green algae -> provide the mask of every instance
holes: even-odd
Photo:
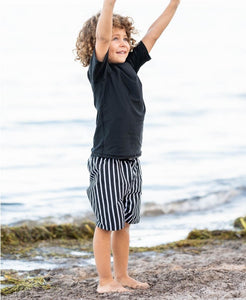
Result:
[[[227,240],[244,239],[246,238],[246,233],[244,230],[240,231],[226,230],[211,230],[213,231],[207,230],[192,230],[188,235],[187,239],[195,240],[198,239],[200,240],[207,239]]]
[[[7,253],[18,252],[21,254],[22,251],[26,252],[36,247],[40,241],[46,241],[61,240],[68,241],[75,240],[84,241],[92,239],[94,233],[95,225],[92,221],[87,221],[77,225],[70,224],[54,225],[34,226],[32,227],[24,225],[23,226],[15,227],[3,226],[1,230],[1,247],[2,253]]]
[[[214,231],[206,230],[197,230],[195,229],[189,233],[186,239],[175,242],[160,245],[152,247],[131,247],[129,252],[142,252],[153,251],[160,252],[171,249],[181,249],[185,252],[185,248],[190,248],[190,252],[199,253],[199,248],[205,245],[210,244],[215,244],[219,242],[222,242],[226,240],[246,240],[246,231],[242,230],[243,231],[223,230],[212,230]]]
[[[186,251],[185,248],[190,248],[190,252],[199,253],[199,250],[193,248],[197,248],[207,244],[211,244],[215,242],[213,239],[213,241],[209,240],[192,240],[184,239],[186,240],[182,240],[175,242],[160,245],[149,247],[130,247],[130,252],[135,252],[133,253],[140,252],[153,252],[151,251],[158,252],[162,252],[166,250],[183,249],[181,250]]]
[[[237,218],[234,222],[234,227],[237,228],[243,229],[246,230],[246,215],[245,217],[241,217]]]
[[[8,295],[17,292],[25,290],[30,290],[34,288],[50,289],[51,287],[46,281],[44,277],[40,277],[21,279],[22,278],[13,277],[8,275],[4,275],[5,279],[1,281],[1,284],[6,285],[10,285],[12,286],[8,286],[1,289],[1,295]]]
[[[84,251],[92,253],[92,239],[94,232],[95,224],[89,220],[78,225],[71,224],[36,226],[25,226],[13,227],[3,226],[1,234],[2,244],[1,243],[2,256],[15,255],[16,258],[33,257],[40,254],[46,257],[73,257],[69,254],[63,253],[65,254],[50,251],[40,253],[40,248],[60,247]],[[215,230],[211,231],[207,230],[197,230],[195,229],[189,233],[186,239],[154,247],[131,247],[129,252],[161,251],[180,248],[184,249],[189,247],[197,248],[207,244],[211,244],[217,241],[241,239],[246,239],[246,230],[239,230],[235,231],[231,230]]]

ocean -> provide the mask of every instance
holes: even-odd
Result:
[[[152,60],[142,67],[138,74],[143,84],[146,113],[141,161],[143,174],[142,215],[140,224],[131,226],[131,246],[150,246],[182,239],[194,228],[231,229],[235,218],[246,215],[246,51],[245,34],[246,22],[245,15],[246,3],[242,0],[232,1],[210,0],[204,1],[182,1],[174,18],[151,52]],[[85,1],[66,0],[56,1],[18,1],[10,0],[2,4],[1,15],[1,133],[1,224],[14,225],[29,221],[39,222],[44,221],[63,223],[93,217],[86,193],[89,181],[87,162],[92,144],[96,116],[91,88],[87,76],[87,69],[75,61],[74,49],[77,36],[85,20],[100,10],[103,1],[91,0],[89,7]],[[115,12],[133,17],[139,33],[135,39],[140,40],[150,25],[170,1],[134,1],[126,0],[116,2]]]

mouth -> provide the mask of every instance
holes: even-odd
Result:
[[[126,55],[127,53],[128,52],[123,50],[121,51],[117,51],[116,53],[120,55]]]

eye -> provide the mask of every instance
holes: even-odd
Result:
[[[113,37],[113,41],[116,40],[118,40],[118,37]]]

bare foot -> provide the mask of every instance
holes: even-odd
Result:
[[[149,284],[145,282],[145,283],[138,281],[128,276],[129,277],[118,279],[116,280],[123,286],[129,287],[135,289],[146,289],[150,288]]]
[[[99,283],[97,290],[98,293],[111,293],[118,292],[120,293],[125,292],[129,292],[129,290],[125,288],[118,282],[114,280],[112,280],[112,281],[104,285],[100,285]]]

